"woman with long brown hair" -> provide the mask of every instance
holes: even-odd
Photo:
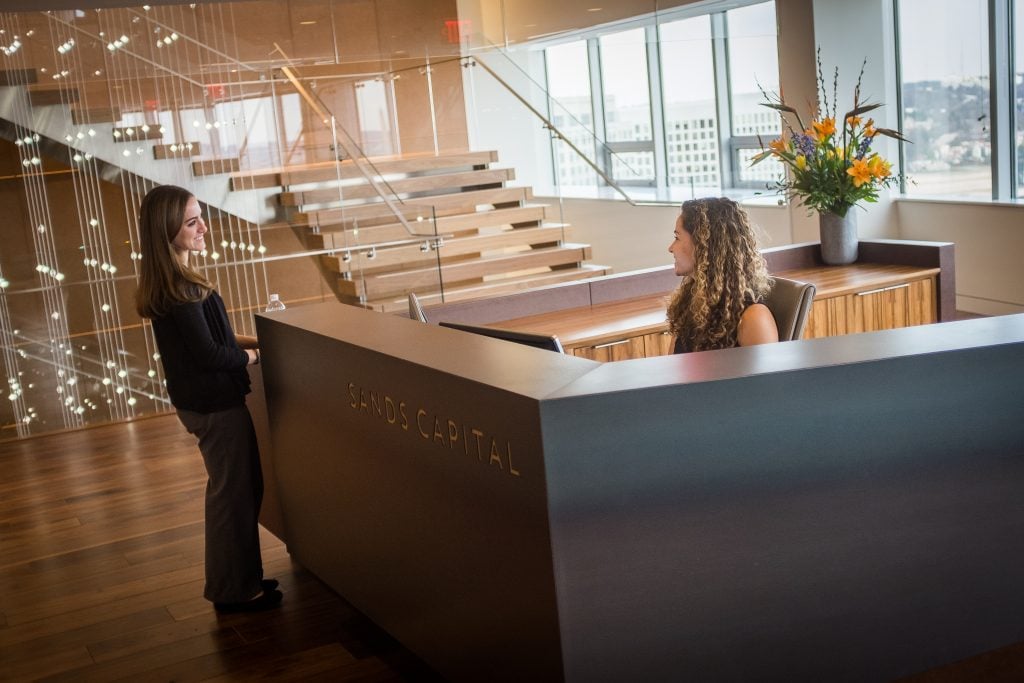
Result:
[[[771,289],[771,280],[746,213],[736,202],[726,198],[704,198],[685,201],[674,228],[674,238],[669,248],[674,258],[675,273],[684,278],[668,305],[669,329],[675,337],[675,353],[731,348],[778,341],[778,329],[770,310],[761,302]]]
[[[208,476],[205,503],[205,596],[221,612],[257,611],[275,607],[282,599],[275,579],[264,579],[259,540],[258,517],[263,495],[263,482],[255,431],[244,398],[251,388],[246,366],[260,363],[260,355],[255,338],[234,335],[223,302],[211,283],[189,263],[191,254],[205,249],[206,226],[198,200],[184,188],[166,185],[153,188],[143,199],[140,209],[141,264],[136,304],[139,315],[151,320],[164,371],[167,392],[182,424],[197,438]]]

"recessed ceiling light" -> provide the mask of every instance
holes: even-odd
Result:
[[[592,12],[597,12],[602,11],[603,8],[599,7],[592,7],[594,8],[589,8],[585,11]]]
[[[317,23],[317,21],[315,20],[308,20],[306,21],[299,21],[300,25],[313,25]]]

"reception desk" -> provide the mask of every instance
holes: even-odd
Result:
[[[544,351],[339,304],[318,304],[257,316],[276,492],[287,546],[296,559],[444,676],[452,681],[619,681],[890,680],[1024,639],[1024,597],[1018,572],[1024,561],[1024,315],[946,323],[841,337],[606,363]]]

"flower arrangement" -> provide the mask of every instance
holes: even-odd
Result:
[[[872,118],[864,119],[863,115],[883,105],[860,103],[860,90],[866,59],[862,65],[854,91],[853,108],[841,117],[841,128],[837,128],[837,101],[838,67],[834,73],[831,104],[828,97],[822,73],[819,48],[817,63],[819,106],[811,125],[805,128],[796,109],[786,104],[782,97],[762,91],[767,101],[762,105],[779,111],[785,128],[783,136],[769,143],[768,148],[753,158],[751,165],[773,156],[789,168],[788,177],[776,181],[774,189],[790,198],[798,198],[809,210],[845,216],[850,208],[861,201],[876,203],[880,189],[895,184],[900,178],[891,174],[891,164],[870,148],[877,134],[904,141],[905,139],[898,131],[876,127]],[[795,131],[786,117],[787,113],[794,117],[799,128]]]

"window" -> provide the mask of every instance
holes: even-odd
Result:
[[[606,139],[611,153],[611,169],[613,178],[624,184],[653,183],[654,152],[645,32],[642,28],[602,36],[599,40]]]
[[[545,49],[549,92],[564,110],[578,109],[575,119],[594,111],[595,161],[620,185],[654,186],[658,194],[675,200],[699,194],[750,194],[781,174],[782,168],[767,161],[750,170],[749,161],[760,149],[757,134],[778,135],[778,116],[760,106],[759,84],[767,90],[778,90],[778,62],[774,2],[761,2],[725,12],[699,15],[693,6],[662,12],[648,19],[630,21],[628,30],[600,29],[586,39]],[[588,166],[578,155],[560,150],[556,141],[553,146],[561,178],[570,177],[566,169]],[[569,130],[553,117],[556,126],[569,137]],[[645,194],[631,190],[628,194],[642,198]]]
[[[593,119],[590,82],[587,76],[589,72],[589,62],[586,41],[577,41],[546,49],[546,59],[548,90],[552,98],[550,118],[555,125],[573,145],[592,157],[596,152],[594,134],[590,126]],[[596,185],[598,176],[587,163],[567,145],[557,142],[553,145],[555,166],[559,185]]]
[[[358,118],[363,152],[368,156],[381,156],[396,154],[391,124],[392,117],[388,101],[388,93],[383,80],[371,79],[358,82],[354,85],[356,100],[356,110]]]
[[[692,127],[713,126],[716,104],[710,16],[702,16],[662,24],[659,28],[664,117],[669,128],[688,130]],[[696,186],[706,184],[685,173],[685,163],[692,155],[680,153],[677,145],[677,151],[669,153],[667,159],[671,186],[692,188],[695,194],[710,194],[713,190],[696,191]],[[716,169],[712,186],[716,189],[721,183]],[[710,146],[715,148],[717,137],[715,133]],[[691,143],[686,143],[684,147],[687,152],[691,150]]]
[[[1015,153],[1013,158],[1015,170],[1017,197],[1024,197],[1024,0],[1017,0],[1014,4],[1014,31],[1015,43],[1014,47],[1015,61],[1013,80],[1013,91],[1012,95],[1015,115],[1015,125],[1014,138]]]
[[[728,35],[729,85],[732,104],[732,134],[736,136],[761,135],[777,136],[781,131],[778,115],[764,116],[772,113],[760,104],[764,101],[760,91],[777,92],[779,87],[776,24],[774,3],[765,3],[726,11],[726,22]]]
[[[902,72],[902,132],[913,144],[903,145],[905,172],[909,177],[907,195],[958,195],[990,198],[992,194],[988,3],[984,0],[902,0],[899,5],[900,61]]]
[[[774,3],[764,3],[726,11],[726,26],[728,41],[729,77],[728,81],[731,106],[731,124],[732,136],[730,140],[731,162],[734,177],[733,185],[760,188],[785,174],[782,165],[772,157],[753,167],[749,163],[762,149],[762,144],[781,135],[781,123],[778,114],[760,105],[765,100],[761,91],[778,93],[779,88],[777,34]]]

